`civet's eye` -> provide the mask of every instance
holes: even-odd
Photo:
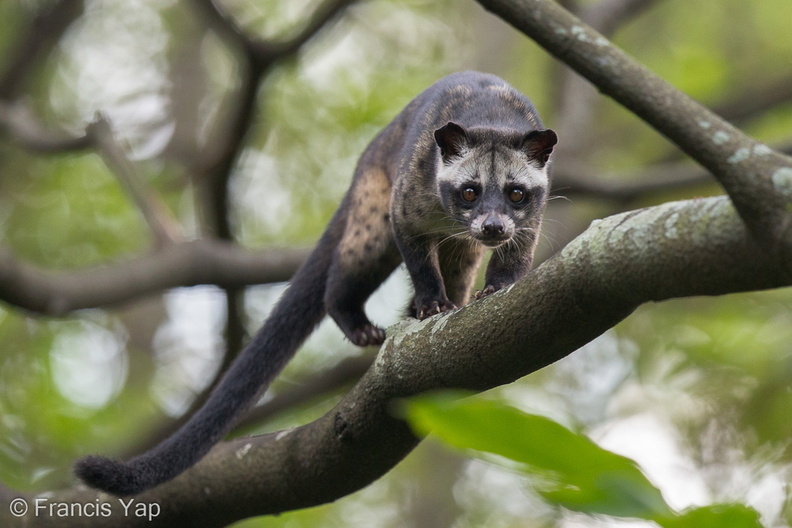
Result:
[[[461,192],[461,196],[463,200],[470,203],[476,200],[478,196],[478,193],[476,189],[472,187],[465,187]]]
[[[518,204],[522,202],[525,198],[525,193],[522,189],[516,188],[512,188],[508,193],[508,197],[510,201],[514,204]]]

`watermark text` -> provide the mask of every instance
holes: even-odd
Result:
[[[30,515],[37,517],[62,518],[72,518],[111,517],[115,516],[144,518],[151,521],[159,516],[161,512],[160,504],[153,502],[139,502],[132,498],[125,499],[119,498],[113,498],[109,500],[103,500],[99,498],[92,502],[60,502],[48,497],[36,497],[29,502],[21,498],[16,498],[10,502],[9,509],[12,515],[19,517]]]

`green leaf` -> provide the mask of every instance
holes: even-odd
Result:
[[[692,509],[668,519],[656,519],[657,523],[664,528],[720,528],[724,527],[733,528],[762,528],[759,515],[753,508],[738,504],[729,504],[723,505],[719,504]]]
[[[446,443],[458,448],[494,454],[518,463],[526,475],[539,476],[538,491],[545,499],[574,511],[623,517],[635,517],[649,520],[673,518],[674,513],[664,500],[659,490],[650,483],[633,461],[603,449],[583,435],[576,433],[545,417],[525,413],[502,402],[476,398],[460,399],[446,395],[421,396],[407,403],[407,418],[418,433],[425,433],[430,431]]]

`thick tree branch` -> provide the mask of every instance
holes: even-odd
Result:
[[[779,183],[792,178],[792,160],[757,142],[665,82],[632,59],[591,28],[550,0],[477,0],[487,9],[492,11],[524,33],[597,86],[600,90],[645,120],[713,174],[727,192],[752,233],[766,244],[789,251],[790,208],[792,204],[792,194],[786,194]]]
[[[288,280],[307,255],[307,250],[284,250],[261,252],[252,252],[229,243],[207,240],[199,240],[166,247],[154,253],[115,264],[73,272],[52,273],[19,261],[9,250],[0,248],[0,300],[29,311],[45,315],[61,316],[74,310],[115,305],[145,295],[171,288],[204,284],[213,284],[222,287],[235,287]]]
[[[116,514],[106,518],[54,520],[45,516],[14,519],[5,508],[0,508],[0,523],[11,528],[20,526],[163,527],[185,525],[197,528],[219,527],[245,517],[285,511],[333,501],[368,484],[391,468],[419,442],[393,413],[395,400],[429,390],[447,388],[483,390],[513,381],[562,358],[610,328],[643,303],[693,295],[714,295],[792,285],[792,265],[779,266],[777,259],[760,250],[728,199],[720,197],[669,203],[600,220],[558,254],[510,288],[447,315],[420,322],[404,322],[389,329],[389,337],[371,369],[331,412],[310,424],[275,434],[239,439],[218,445],[202,462],[178,478],[135,499],[159,504],[163,511],[150,523],[121,516],[118,500],[81,487],[49,493],[46,500],[71,503],[109,501]],[[488,329],[482,332],[470,332],[471,328]]]

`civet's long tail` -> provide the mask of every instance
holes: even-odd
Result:
[[[242,414],[255,404],[258,397],[280,372],[325,315],[324,298],[330,259],[340,236],[341,217],[336,215],[314,250],[300,269],[264,324],[253,339],[234,361],[206,402],[177,432],[150,450],[125,462],[98,456],[88,456],[78,460],[75,466],[75,474],[90,486],[120,496],[137,494],[174,478],[199,461],[231,428]]]

